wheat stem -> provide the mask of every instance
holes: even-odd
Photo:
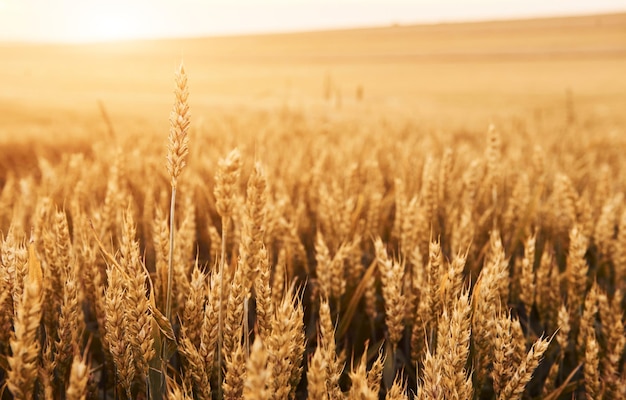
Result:
[[[218,399],[222,399],[222,357],[223,335],[223,310],[224,288],[224,278],[225,266],[226,248],[228,221],[228,217],[224,216],[222,218],[222,229],[221,252],[219,267],[219,298],[218,321]]]
[[[172,307],[172,298],[173,269],[174,251],[175,229],[174,225],[175,219],[175,211],[176,191],[176,187],[172,187],[171,201],[170,203],[169,240],[168,272],[167,280],[166,299],[166,315],[167,319],[171,321]]]

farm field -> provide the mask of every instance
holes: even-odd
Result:
[[[626,399],[626,334],[624,324],[626,277],[626,74],[626,13],[590,16],[406,26],[264,35],[134,41],[71,45],[0,43],[0,390],[2,398],[93,399],[133,398],[228,399]]]

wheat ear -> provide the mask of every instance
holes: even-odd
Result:
[[[38,334],[42,313],[42,272],[40,264],[36,257],[33,242],[29,249],[29,271],[25,280],[23,296],[17,308],[14,324],[14,335],[10,342],[12,354],[8,359],[9,370],[7,372],[7,386],[15,398],[32,398],[35,383],[37,376],[39,348]]]
[[[328,367],[323,354],[323,349],[318,345],[312,357],[309,359],[307,373],[307,390],[309,398],[324,400],[329,400],[329,395],[327,390],[328,374]]]
[[[253,343],[250,356],[246,364],[246,377],[243,389],[243,400],[249,400],[280,399],[287,399],[287,396],[281,398],[278,393],[270,393],[268,382],[272,381],[268,355],[266,350],[263,345],[261,338],[257,338]]]
[[[69,385],[66,392],[66,400],[85,400],[87,395],[87,386],[89,378],[89,366],[78,356],[74,356],[73,361],[71,365],[71,369],[69,381]]]
[[[218,213],[221,217],[222,223],[221,253],[218,272],[219,280],[219,294],[218,333],[218,382],[222,382],[222,373],[223,317],[224,281],[226,262],[226,248],[229,223],[234,211],[235,195],[236,185],[240,174],[241,162],[239,149],[233,149],[224,160],[220,160],[218,171],[215,178],[216,185],[214,193],[216,198],[216,208]],[[221,383],[218,387],[218,398],[221,398]]]
[[[530,380],[534,372],[541,360],[550,343],[550,339],[545,339],[541,336],[534,344],[511,378],[498,396],[498,400],[512,399],[510,400],[520,399],[522,395],[526,385]]]

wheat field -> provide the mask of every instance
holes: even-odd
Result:
[[[418,399],[626,399],[626,335],[624,324],[626,277],[626,154],[624,14],[589,17],[224,38],[51,47],[7,45],[1,48],[12,62],[0,66],[5,91],[0,98],[0,230],[0,389],[3,399]],[[181,46],[189,49],[179,66],[171,67],[179,55]],[[48,60],[47,68],[35,69],[35,60]]]

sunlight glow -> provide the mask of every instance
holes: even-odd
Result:
[[[83,6],[75,10],[75,33],[71,40],[77,42],[118,40],[137,37],[141,37],[150,28],[146,19],[141,18],[141,14],[131,8],[125,8],[112,6],[90,7]]]
[[[0,0],[0,41],[86,42],[131,39],[202,36],[220,34],[243,34],[389,25],[508,18],[581,14],[626,10],[625,0],[556,0],[549,2],[542,0],[176,0]]]

